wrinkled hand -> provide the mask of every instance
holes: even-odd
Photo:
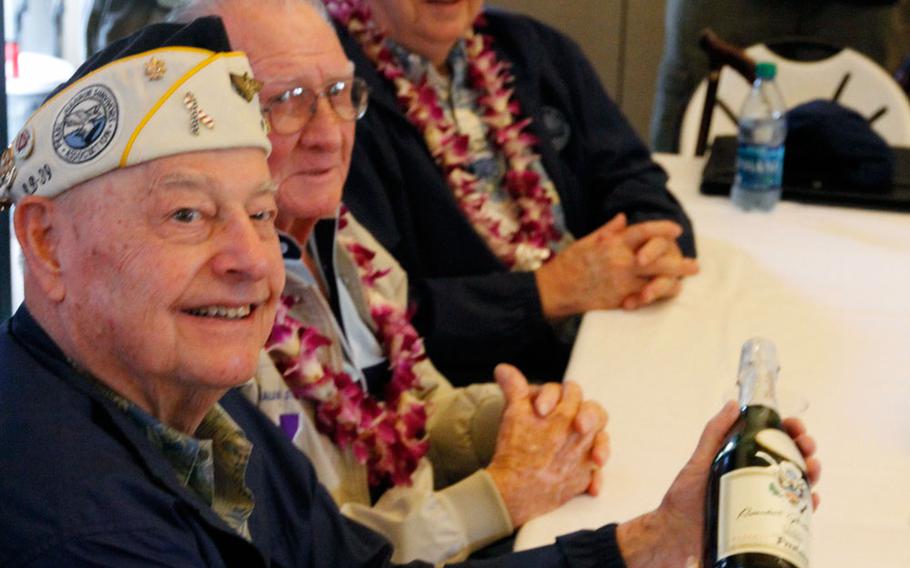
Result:
[[[701,562],[706,491],[710,467],[728,432],[738,418],[738,407],[731,401],[714,417],[709,421],[703,432],[693,455],[677,476],[664,497],[658,509],[620,525],[617,530],[617,540],[628,568],[678,568],[697,564],[692,561]],[[814,439],[806,433],[806,429],[799,420],[791,418],[783,422],[785,429],[795,441],[806,460],[810,484],[814,486],[820,477],[820,462],[813,457],[816,447]],[[818,495],[813,492],[813,506],[817,507],[819,503]]]
[[[505,396],[506,401],[495,452],[487,471],[495,482],[516,528],[532,518],[554,509],[574,496],[587,491],[597,492],[599,485],[599,468],[605,464],[609,450],[608,439],[603,431],[607,420],[606,412],[594,402],[583,402],[581,389],[576,383],[568,382],[561,386],[560,398],[552,405],[554,390],[552,386],[536,390],[535,397],[523,376],[515,367],[500,364],[495,371],[495,377]],[[540,403],[540,408],[535,408],[535,402]]]
[[[669,239],[662,237],[656,237],[649,240],[636,251],[636,260],[637,274],[651,278],[639,292],[626,297],[621,304],[624,310],[633,310],[661,299],[673,298],[682,290],[682,278],[698,273],[698,262],[694,259],[684,257],[675,239]]]
[[[609,458],[610,453],[609,436],[604,427],[604,419],[607,415],[606,411],[598,402],[591,400],[583,400],[573,421],[573,427],[576,433],[583,435],[596,428],[601,428],[594,438],[591,449],[591,454],[596,457],[595,461],[602,467]],[[544,418],[548,416],[553,409],[557,407],[567,388],[576,388],[553,382],[540,385],[530,385],[530,396],[533,407],[539,417]],[[587,493],[593,496],[598,495],[601,487],[602,477],[598,468],[593,475]]]
[[[697,273],[698,269],[697,261],[683,257],[674,240],[682,234],[682,227],[671,221],[649,221],[628,226],[625,215],[619,214],[597,230],[572,244],[535,272],[535,276],[544,315],[552,320],[596,309],[635,308],[679,292],[679,278]]]

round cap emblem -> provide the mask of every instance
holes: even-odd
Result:
[[[107,87],[100,85],[92,85],[81,90],[67,102],[58,114],[53,126],[53,145],[57,154],[66,162],[78,164],[93,160],[109,146],[118,127],[119,109],[115,96]]]

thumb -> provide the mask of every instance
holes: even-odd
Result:
[[[524,399],[528,399],[530,395],[530,388],[524,376],[516,367],[506,364],[498,364],[494,371],[494,376],[497,383],[503,391],[507,405],[513,404]]]
[[[739,409],[737,403],[729,400],[723,407],[707,424],[700,438],[692,457],[691,462],[702,462],[708,465],[714,459],[729,431],[736,421],[739,415]]]

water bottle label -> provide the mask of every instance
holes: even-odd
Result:
[[[762,145],[740,144],[737,151],[736,185],[744,190],[757,192],[777,189],[781,187],[782,182],[784,155],[784,145],[772,147]]]
[[[808,568],[811,514],[812,506],[811,490],[806,482],[803,471],[796,465],[786,460],[777,461],[766,452],[759,452],[759,456],[769,462],[768,466],[747,467],[732,471],[722,476],[720,481],[718,527],[718,561],[734,555],[749,553],[761,553],[784,559],[798,568]]]

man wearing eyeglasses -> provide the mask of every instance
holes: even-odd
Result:
[[[577,384],[551,385],[530,389],[518,370],[505,366],[496,371],[499,382],[454,389],[433,367],[407,317],[407,277],[394,259],[347,213],[337,214],[351,156],[356,121],[366,111],[368,94],[317,2],[240,0],[207,0],[189,4],[170,17],[183,21],[213,13],[223,18],[234,48],[247,52],[257,80],[262,82],[259,95],[271,129],[272,154],[267,159],[278,190],[279,222],[287,275],[282,308],[254,380],[244,387],[245,394],[289,436],[314,464],[318,476],[345,514],[392,540],[396,562],[419,559],[435,563],[456,560],[511,533],[516,527],[581,493],[598,491],[599,469],[607,459],[606,414],[596,403],[584,401]]]

